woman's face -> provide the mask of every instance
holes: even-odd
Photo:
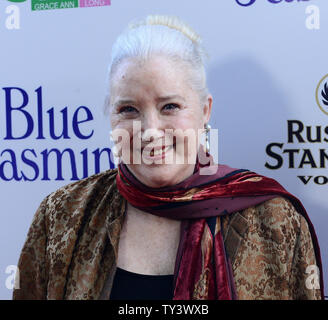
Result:
[[[204,124],[208,122],[210,115],[212,100],[210,94],[205,102],[201,103],[198,93],[192,89],[187,78],[188,73],[185,66],[162,56],[155,56],[146,61],[134,59],[125,59],[117,66],[111,80],[110,116],[112,131],[120,151],[121,159],[128,167],[138,180],[150,187],[157,188],[176,184],[188,178],[194,172],[195,160],[199,142],[197,138],[199,131],[203,131]]]

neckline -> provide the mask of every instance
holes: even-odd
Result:
[[[173,274],[158,275],[150,274],[152,275],[146,274],[137,273],[130,271],[126,270],[119,267],[115,268],[118,269],[115,271],[121,275],[124,275],[136,277],[140,278],[157,279],[171,278],[175,275]]]

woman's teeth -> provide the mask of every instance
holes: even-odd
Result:
[[[151,150],[150,155],[151,156],[158,156],[166,152],[170,149],[170,146],[166,146],[166,147],[161,148],[163,149],[158,149],[154,151],[155,150]]]

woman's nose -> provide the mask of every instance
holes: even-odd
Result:
[[[152,113],[146,115],[141,122],[141,140],[144,141],[155,141],[160,138],[164,136],[164,129],[162,126],[162,122],[158,117],[156,114]]]

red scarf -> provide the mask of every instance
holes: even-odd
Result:
[[[237,299],[229,257],[225,250],[222,234],[220,216],[242,210],[278,196],[282,196],[290,200],[298,212],[304,216],[308,223],[312,238],[317,262],[320,272],[320,286],[323,300],[323,277],[320,251],[317,238],[312,224],[304,208],[299,200],[283,188],[277,181],[244,169],[238,170],[219,164],[215,174],[206,176],[200,174],[198,162],[194,174],[184,181],[172,187],[156,188],[149,188],[136,179],[122,162],[119,166],[119,173],[116,179],[119,192],[133,206],[151,214],[172,219],[182,220],[181,229],[181,235],[174,275],[174,300],[226,300]]]

